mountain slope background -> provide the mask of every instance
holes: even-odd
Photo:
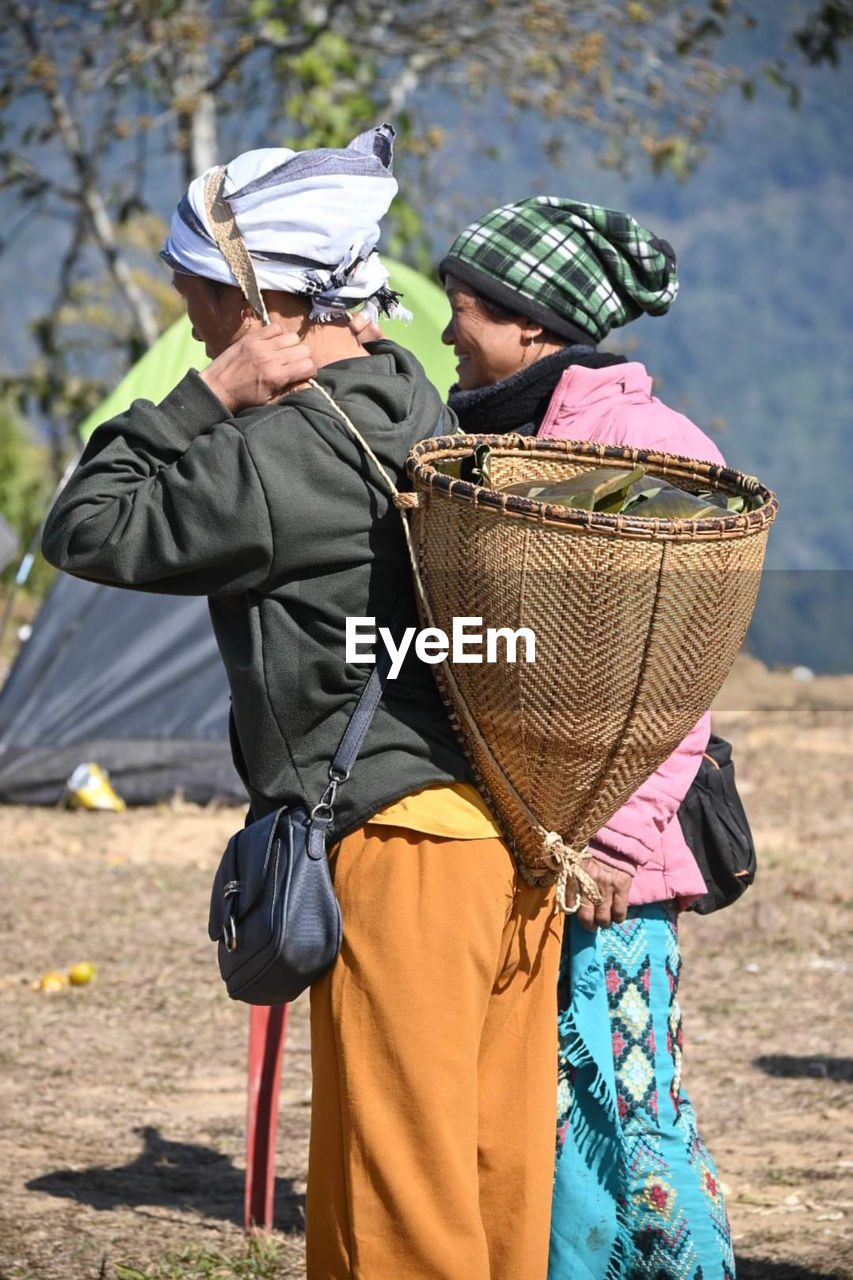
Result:
[[[780,514],[770,534],[766,572],[749,642],[767,663],[804,663],[824,671],[853,670],[853,522],[851,518],[851,428],[853,424],[853,149],[849,143],[853,81],[849,52],[839,68],[797,69],[802,104],[793,110],[777,88],[758,77],[756,97],[748,103],[735,93],[722,100],[706,160],[687,180],[652,176],[639,165],[628,175],[601,168],[590,145],[565,137],[565,163],[557,168],[542,160],[549,127],[522,116],[500,134],[500,156],[488,152],[498,133],[495,102],[467,111],[462,124],[448,102],[438,112],[442,124],[454,133],[452,164],[433,166],[437,203],[461,206],[457,226],[493,205],[535,193],[557,194],[628,211],[673,243],[679,259],[680,295],[666,318],[644,318],[615,333],[608,345],[644,362],[655,376],[657,394],[712,432],[731,465],[758,476],[780,495]],[[761,18],[757,34],[735,34],[726,49],[758,69],[784,30],[791,30],[809,7],[796,0],[752,5]]]

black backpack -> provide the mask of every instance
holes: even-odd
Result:
[[[731,744],[712,734],[697,775],[678,811],[678,818],[686,841],[706,882],[707,891],[691,908],[701,914],[709,914],[736,901],[752,883],[756,874],[756,853],[748,821],[736,786]]]

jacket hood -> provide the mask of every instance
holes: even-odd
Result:
[[[640,405],[651,403],[653,380],[641,362],[626,362],[603,368],[591,368],[578,365],[569,365],[560,378],[539,432],[545,435],[558,416],[562,420],[593,408],[603,408],[610,402],[620,401],[624,405]]]
[[[725,465],[722,455],[713,441],[685,416],[671,409],[652,394],[652,378],[640,362],[626,362],[605,368],[568,367],[559,380],[539,430],[539,436],[569,439],[580,439],[666,452]]]
[[[348,358],[322,367],[318,372],[316,380],[337,402],[343,404],[356,426],[383,434],[399,431],[409,421],[423,422],[425,418],[429,420],[430,432],[442,406],[439,395],[426,377],[423,368],[412,353],[390,341],[384,339],[366,345],[369,356]],[[452,430],[456,424],[447,412],[447,430]]]

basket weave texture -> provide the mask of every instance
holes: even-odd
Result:
[[[437,680],[481,787],[530,884],[550,884],[556,876],[542,836],[555,831],[567,845],[579,850],[669,755],[710,706],[740,648],[754,608],[768,532],[777,510],[776,496],[753,478],[722,467],[664,454],[590,443],[511,436],[451,436],[422,441],[411,453],[406,467],[419,501],[411,516],[422,595],[418,600],[422,623],[452,633],[454,617],[482,618],[482,628],[529,628],[535,633],[535,663],[525,663],[523,641],[512,664],[499,642],[498,661],[435,667]],[[586,468],[640,464],[685,489],[710,489],[764,500],[750,513],[695,521],[598,514],[545,504],[452,479],[435,468],[437,461],[464,456],[482,442],[491,445],[492,484],[500,486],[531,478],[557,481]]]

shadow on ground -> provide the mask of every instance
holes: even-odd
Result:
[[[134,1130],[144,1138],[144,1149],[131,1163],[117,1167],[98,1166],[77,1170],[58,1170],[41,1175],[26,1184],[28,1190],[41,1191],[107,1210],[119,1207],[159,1206],[197,1212],[204,1216],[243,1224],[244,1173],[234,1165],[229,1157],[202,1145],[171,1141],[163,1137],[155,1127]],[[291,1180],[277,1178],[275,1192],[275,1227],[283,1232],[300,1232],[304,1230],[304,1196],[294,1191]]]
[[[737,1280],[846,1280],[842,1272],[830,1272],[820,1271],[794,1263],[782,1262],[756,1258],[750,1259],[738,1257],[736,1261]]]
[[[829,1057],[824,1055],[807,1056],[765,1055],[753,1059],[753,1065],[772,1076],[790,1078],[822,1078],[836,1081],[853,1082],[853,1059]]]

